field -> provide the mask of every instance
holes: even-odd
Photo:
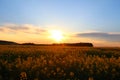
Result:
[[[82,47],[54,46],[41,46],[13,45],[0,45],[0,80],[120,80],[120,48],[106,48]]]

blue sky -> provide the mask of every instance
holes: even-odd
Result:
[[[108,33],[119,33],[120,31],[120,0],[0,0],[0,25],[2,25],[1,27],[6,24],[10,23],[11,24],[23,25],[24,24],[29,24],[42,28],[42,29],[47,28],[49,29],[49,26],[54,26],[54,28],[58,28],[63,30],[67,30],[68,32],[77,33],[85,32],[90,31],[94,31]]]

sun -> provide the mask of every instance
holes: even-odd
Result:
[[[57,30],[53,30],[49,33],[51,34],[51,38],[53,39],[57,42],[58,42],[62,41],[63,37],[63,33],[61,31]]]

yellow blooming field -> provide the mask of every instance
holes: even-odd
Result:
[[[110,48],[84,47],[56,46],[39,46],[21,45],[0,45],[0,80],[120,80],[120,48]]]

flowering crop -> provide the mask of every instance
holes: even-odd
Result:
[[[76,47],[58,46],[35,46],[15,45],[9,46],[11,45],[5,46],[1,45],[0,48],[0,80],[120,80],[120,48],[91,48],[83,47],[85,48],[80,47]]]

